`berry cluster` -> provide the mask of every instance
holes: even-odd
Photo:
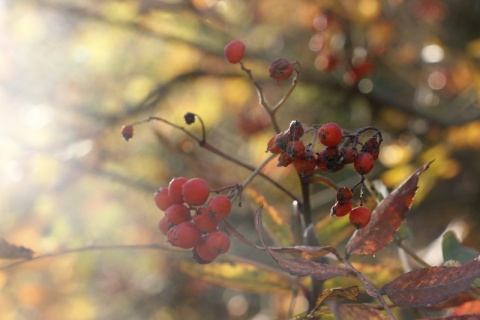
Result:
[[[160,187],[154,194],[154,200],[158,208],[166,213],[159,222],[159,228],[162,233],[168,237],[168,240],[172,246],[188,249],[192,249],[194,258],[199,263],[210,263],[220,254],[226,253],[230,246],[230,240],[228,235],[224,232],[218,229],[219,222],[228,216],[231,210],[231,201],[226,195],[216,195],[208,200],[210,193],[210,189],[207,183],[203,179],[195,178],[188,180],[183,177],[177,177],[172,179],[167,187]]]
[[[333,216],[342,217],[350,213],[350,222],[358,229],[364,228],[369,222],[371,217],[371,211],[367,208],[361,205],[353,208],[352,201],[353,193],[351,189],[347,187],[342,187],[337,191],[336,196],[336,200],[335,204],[331,207],[330,215]]]
[[[296,120],[290,123],[289,128],[273,137],[268,141],[267,151],[275,154],[279,154],[278,162],[278,166],[282,167],[286,167],[293,164],[299,174],[304,176],[312,174],[317,167],[323,171],[330,172],[335,172],[342,169],[347,164],[353,163],[355,170],[362,176],[367,174],[373,169],[375,161],[377,160],[382,139],[379,131],[370,127],[358,130],[352,133],[348,132],[335,123],[327,123],[320,126],[316,125],[311,126],[307,126]],[[302,138],[306,132],[314,130],[317,131],[312,142],[305,144]],[[369,130],[373,130],[375,134],[363,143],[360,142],[360,135]],[[314,151],[315,138],[318,138],[325,148],[319,152]]]

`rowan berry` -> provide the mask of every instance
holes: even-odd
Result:
[[[343,163],[348,164],[353,163],[355,158],[356,153],[355,149],[351,148],[343,148],[341,152],[342,160]]]
[[[343,137],[343,133],[341,128],[338,124],[334,123],[327,123],[323,125],[319,129],[318,133],[319,139],[320,137],[320,142],[326,146],[337,146],[341,141]]]
[[[373,137],[372,137],[369,139],[363,144],[362,149],[363,152],[367,152],[371,154],[374,160],[377,160],[379,155],[379,143],[377,139]]]
[[[330,212],[330,216],[334,216],[341,217],[347,215],[352,210],[353,206],[351,202],[349,201],[337,201],[332,207]]]
[[[201,238],[201,233],[198,229],[192,222],[188,221],[184,221],[170,229],[167,234],[169,242],[174,246],[187,249],[192,248],[200,242]]]
[[[208,208],[208,212],[212,215],[218,220],[225,218],[228,216],[231,210],[231,202],[229,198],[227,196],[223,195],[217,195],[215,196],[209,200],[207,207]]]
[[[324,171],[329,172],[335,172],[340,170],[344,167],[344,163],[341,161],[341,157],[337,154],[337,156],[331,157],[330,156],[335,153],[335,148],[331,149],[333,148],[328,149],[328,147],[318,153],[317,160],[317,167]]]
[[[181,193],[183,197],[183,199],[188,205],[193,206],[198,206],[204,204],[208,198],[210,193],[210,189],[207,183],[202,179],[198,178],[194,178],[189,180],[183,184]]]
[[[354,163],[355,170],[361,175],[363,175],[367,174],[373,169],[375,160],[371,154],[367,152],[359,152],[355,158]]]
[[[338,189],[336,195],[336,200],[342,202],[347,201],[351,201],[353,194],[350,188],[346,187],[342,187]]]
[[[168,195],[168,188],[166,187],[160,187],[154,194],[154,200],[156,205],[160,210],[164,211],[173,204]]]
[[[244,55],[245,50],[246,46],[245,45],[242,41],[238,40],[234,40],[230,42],[224,47],[224,54],[228,62],[235,64],[241,61]]]
[[[183,200],[182,193],[182,187],[188,180],[184,177],[176,177],[171,180],[169,184],[168,191],[168,195],[173,204],[174,203],[180,204],[184,202]]]
[[[184,119],[187,125],[193,124],[195,121],[195,114],[188,112],[185,114],[184,115]]]
[[[289,126],[288,132],[291,137],[295,140],[297,140],[301,138],[304,134],[304,130],[303,126],[301,122],[297,120],[292,120]]]
[[[188,221],[191,217],[189,208],[182,204],[172,204],[165,212],[165,216],[168,220],[170,222],[175,225],[177,225],[184,221]]]
[[[296,158],[293,162],[293,164],[297,172],[303,176],[305,176],[309,175],[313,173],[317,165],[317,162],[315,156],[313,156],[310,152],[306,152],[302,157],[298,158]]]
[[[276,146],[282,150],[283,151],[286,149],[288,142],[294,140],[288,131],[283,131],[275,136],[275,140]]]
[[[219,254],[223,254],[227,252],[230,247],[230,239],[228,235],[224,232],[219,230],[214,230],[216,231],[213,231],[207,235],[201,240],[205,240],[205,244],[209,249],[210,251]]]
[[[288,61],[289,60],[283,58],[279,58],[272,62],[269,68],[270,77],[278,81],[284,81],[288,79],[292,74],[294,70],[294,65]]]
[[[193,256],[196,262],[202,264],[206,264],[211,262],[217,258],[219,254],[217,252],[210,250],[204,239],[206,238],[202,238],[199,243],[193,248],[192,253],[193,251]]]
[[[206,206],[201,206],[203,207],[197,208],[196,212],[193,217],[193,222],[201,232],[206,233],[210,232],[216,229],[218,225],[219,222],[214,215],[210,214]]]
[[[369,222],[371,218],[371,211],[367,208],[363,206],[359,206],[359,207],[354,208],[351,210],[349,218],[351,223],[357,228],[355,229],[361,229],[365,227]]]
[[[282,151],[277,145],[275,141],[276,135],[269,140],[269,141],[267,145],[267,149],[266,152],[270,152],[274,154],[280,154]]]
[[[288,155],[294,158],[298,157],[302,157],[305,152],[305,146],[303,142],[299,140],[292,140],[294,141],[289,141],[287,145],[286,151]]]
[[[132,138],[134,133],[134,129],[133,126],[129,125],[124,125],[123,127],[122,125],[121,133],[124,139],[127,141]]]
[[[159,229],[160,230],[162,234],[167,235],[168,232],[170,228],[174,226],[164,215],[160,220],[158,225]]]
[[[287,152],[282,152],[279,157],[277,166],[280,167],[286,167],[290,165],[294,160],[294,158],[290,156]]]

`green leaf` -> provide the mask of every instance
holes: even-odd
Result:
[[[480,253],[474,249],[463,246],[453,231],[448,231],[443,235],[442,244],[442,249],[444,261],[453,260],[458,261],[464,264],[473,260],[480,255]]]
[[[223,256],[210,264],[202,265],[189,260],[182,260],[179,264],[179,269],[191,277],[220,286],[260,294],[288,293],[291,292],[293,286],[300,285],[294,278],[289,276],[284,273],[267,266],[260,263],[228,255],[229,256]]]

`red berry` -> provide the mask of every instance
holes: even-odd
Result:
[[[301,157],[304,155],[305,151],[305,146],[303,142],[299,140],[292,140],[294,141],[289,141],[287,145],[286,151],[288,155],[294,158]]]
[[[282,58],[280,58],[272,62],[269,68],[270,77],[278,81],[284,81],[288,79],[292,74],[294,70],[294,65],[288,61],[289,60]]]
[[[295,139],[290,135],[288,131],[283,131],[275,136],[275,140],[276,146],[282,150],[283,151],[285,151],[288,143],[289,142]]]
[[[368,208],[361,206],[354,208],[351,210],[349,218],[350,218],[350,222],[358,229],[364,228],[369,222],[371,218],[371,212]]]
[[[351,148],[343,148],[341,152],[343,160],[343,163],[348,164],[353,163],[356,155],[355,149]]]
[[[123,127],[122,125],[121,133],[124,139],[127,141],[133,137],[134,131],[133,126],[129,125],[124,125]]]
[[[170,228],[174,226],[164,215],[160,220],[158,225],[159,229],[160,230],[162,234],[167,235],[168,232]]]
[[[349,201],[337,201],[332,207],[330,212],[330,216],[334,216],[341,217],[347,215],[350,211],[351,213],[352,207],[353,207],[351,202]]]
[[[210,233],[202,239],[205,241],[205,245],[208,247],[211,252],[219,254],[223,254],[227,252],[230,246],[230,239],[228,235],[224,232],[219,230],[215,230]]]
[[[224,54],[228,62],[235,64],[242,60],[245,50],[246,46],[245,45],[242,41],[238,40],[233,40],[224,47]]]
[[[199,244],[193,248],[193,256],[197,263],[204,264],[206,264],[211,262],[217,258],[219,254],[211,250],[210,249],[204,239],[206,238],[202,238]]]
[[[327,123],[323,125],[322,125],[318,132],[318,135],[320,139],[320,142],[326,146],[332,146],[330,147],[336,146],[340,143],[343,137],[342,129],[341,128],[338,124],[334,123]]]
[[[379,155],[379,143],[377,139],[373,137],[369,139],[363,144],[362,151],[367,152],[371,154],[374,160],[377,160]]]
[[[336,196],[336,200],[339,201],[343,202],[347,201],[351,201],[353,194],[350,188],[346,187],[342,187],[337,191]]]
[[[354,164],[355,169],[360,175],[364,175],[367,174],[373,169],[375,160],[371,154],[366,152],[361,152],[355,157]]]
[[[168,189],[168,193],[170,200],[174,203],[180,204],[184,202],[182,195],[182,187],[188,180],[184,177],[176,177],[178,178],[174,178],[170,181]]]
[[[182,222],[190,220],[190,210],[185,205],[181,204],[172,204],[165,212],[165,216],[168,220],[170,222],[173,224],[177,225]]]
[[[229,198],[227,196],[223,195],[216,195],[209,201],[208,206],[208,212],[212,215],[218,220],[225,218],[228,216],[231,210],[231,202]]]
[[[317,162],[315,157],[308,152],[309,153],[306,152],[303,156],[294,160],[293,164],[297,172],[303,176],[305,176],[309,175],[313,173],[317,165]]]
[[[197,209],[195,214],[193,217],[193,222],[201,232],[206,233],[210,232],[216,229],[218,225],[219,222],[214,215],[209,213],[208,208],[204,206]]]
[[[173,246],[187,249],[196,246],[200,242],[201,238],[201,233],[193,223],[189,221],[184,221],[170,229],[167,234],[169,241]]]
[[[194,178],[187,181],[182,187],[182,191],[183,199],[188,205],[193,206],[198,206],[204,204],[208,198],[210,193],[210,189],[207,183],[202,179],[198,178]]]
[[[290,156],[287,152],[282,152],[279,157],[277,166],[280,167],[286,167],[293,163],[294,159],[294,158]]]
[[[169,206],[173,204],[168,195],[168,188],[166,187],[160,187],[154,194],[154,199],[155,203],[160,210],[165,211]]]
[[[280,154],[282,151],[277,145],[275,141],[276,135],[269,140],[269,141],[267,145],[267,150],[265,151],[275,154]]]

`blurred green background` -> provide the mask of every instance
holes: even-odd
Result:
[[[267,141],[275,134],[250,82],[237,66],[226,63],[222,47],[232,39],[241,39],[247,46],[245,61],[271,101],[277,101],[288,89],[290,84],[269,80],[268,65],[279,56],[302,64],[298,87],[277,115],[283,129],[294,119],[307,123],[337,122],[345,129],[373,125],[381,130],[385,138],[379,164],[368,177],[381,180],[391,190],[416,168],[435,158],[432,168],[422,176],[418,197],[407,223],[412,232],[411,246],[419,251],[441,235],[452,224],[465,245],[480,249],[480,196],[480,32],[480,2],[472,0],[442,1],[414,0],[341,0],[337,1],[239,0],[129,0],[122,1],[0,0],[1,45],[0,56],[0,236],[12,243],[30,248],[38,255],[91,245],[166,243],[156,226],[162,214],[153,204],[153,192],[177,176],[202,177],[214,188],[242,182],[250,173],[204,150],[179,130],[156,122],[136,127],[134,139],[126,143],[119,134],[122,125],[156,115],[183,126],[183,113],[198,113],[206,124],[208,142],[230,155],[254,166],[264,161]],[[292,294],[287,288],[259,289],[244,292],[211,284],[180,272],[178,263],[191,260],[189,253],[140,250],[93,250],[40,260],[0,271],[0,314],[6,319],[283,319],[287,314]],[[264,180],[256,177],[251,186],[288,222],[291,217],[291,200]],[[255,242],[253,215],[257,204],[246,196],[241,208],[236,207],[228,221]],[[334,192],[323,186],[314,186],[313,203],[316,221],[324,221],[334,200]],[[292,168],[277,168],[273,160],[264,172],[300,196],[299,184]],[[230,253],[271,264],[262,254],[233,239]],[[318,232],[323,244],[340,244],[353,231],[347,227],[339,238],[320,222]],[[351,168],[329,176],[337,183],[351,185],[357,177]],[[381,256],[371,265],[387,268],[392,262],[389,255]],[[438,250],[427,249],[433,264],[443,263]],[[200,135],[198,123],[187,128]],[[298,301],[295,311],[302,311],[306,303]]]

